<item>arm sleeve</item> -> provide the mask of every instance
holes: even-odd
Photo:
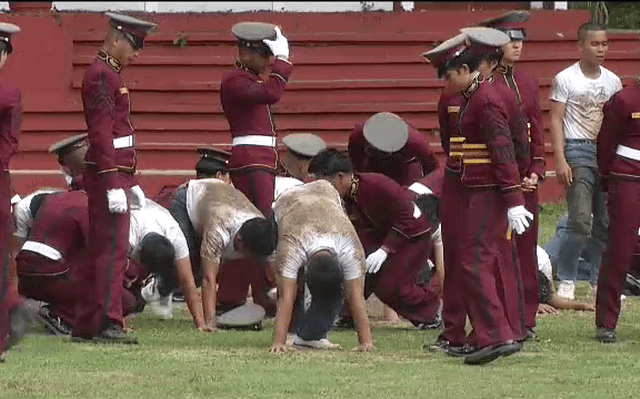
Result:
[[[17,205],[16,216],[16,227],[14,235],[21,238],[25,238],[28,236],[29,230],[32,224],[32,220],[31,213],[29,208],[30,200],[28,201],[23,200]]]
[[[304,252],[298,246],[282,237],[280,237],[280,242],[279,242],[275,258],[276,270],[280,270],[282,277],[297,280],[299,270],[303,265],[306,259]]]
[[[363,276],[366,265],[364,250],[360,242],[354,232],[354,236],[351,236],[344,239],[339,247],[338,260],[341,266],[345,280],[351,280],[359,278]]]
[[[431,149],[429,139],[424,135],[415,129],[411,128],[410,135],[413,136],[411,154],[417,158],[422,166],[423,174],[426,175],[437,169],[439,163],[434,153]]]
[[[487,101],[482,108],[480,113],[481,123],[481,134],[487,146],[492,163],[493,174],[499,186],[506,204],[508,208],[515,206],[524,204],[524,200],[521,190],[520,177],[515,157],[514,147],[504,110],[493,102]]]
[[[545,172],[546,166],[544,136],[543,123],[538,101],[539,84],[537,79],[532,78],[532,102],[529,106],[527,117],[529,125],[530,148],[531,152],[531,163],[530,172],[538,175],[542,181],[545,177]]]
[[[117,172],[115,157],[115,150],[113,146],[113,135],[115,116],[115,96],[119,86],[116,81],[108,76],[103,70],[89,77],[83,82],[82,95],[89,142],[97,164],[98,174],[103,175],[108,189],[116,188],[116,175],[112,172]]]
[[[175,222],[175,226],[171,226],[168,230],[167,237],[172,244],[175,252],[175,259],[177,260],[189,257],[190,254],[188,245],[185,237],[179,225]]]
[[[275,104],[280,100],[284,92],[290,74],[293,68],[291,64],[284,60],[276,59],[272,65],[272,70],[267,81],[256,81],[247,76],[239,76],[227,82],[228,88],[227,92],[231,95],[238,101],[259,104]]]
[[[22,121],[22,111],[21,94],[19,88],[13,88],[6,93],[4,99],[4,104],[0,105],[2,108],[3,117],[10,122],[2,124],[2,149],[1,160],[3,169],[8,169],[11,159],[18,151],[20,132]]]
[[[448,107],[445,100],[445,97],[441,95],[438,104],[438,115],[439,121],[441,145],[446,157],[449,152],[449,142],[451,134],[450,129],[449,122]]]
[[[392,215],[393,225],[389,232],[383,241],[382,245],[388,249],[392,253],[397,251],[402,244],[408,240],[429,232],[429,227],[421,216],[414,215],[414,204],[408,191],[399,186],[397,188],[393,187],[392,194],[387,200],[383,200],[385,204],[391,204],[389,210]]]
[[[354,171],[362,171],[365,155],[365,140],[363,132],[363,123],[357,123],[352,131],[348,141],[348,150],[349,156],[353,166]]]
[[[620,141],[619,132],[624,130],[623,126],[625,122],[620,114],[624,113],[625,107],[617,94],[603,105],[603,119],[600,130],[597,137],[597,157],[598,167],[600,175],[605,176],[609,174],[612,162],[615,159],[617,147]]]
[[[559,73],[554,79],[550,93],[550,100],[565,104],[567,103],[569,96],[569,88],[567,83]]]
[[[228,245],[231,239],[230,237],[226,240],[220,232],[216,228],[209,226],[205,231],[202,239],[201,248],[201,257],[219,264],[221,260],[224,248]]]

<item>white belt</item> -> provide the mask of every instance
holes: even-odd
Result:
[[[413,183],[408,189],[419,195],[429,194],[433,194],[432,190],[422,184],[418,182]]]
[[[52,247],[45,244],[33,241],[26,241],[22,247],[22,250],[26,250],[40,254],[52,260],[57,261],[63,259],[62,255],[59,251]]]
[[[118,149],[132,147],[133,145],[133,135],[129,135],[129,136],[120,137],[115,139],[113,139],[113,143],[114,149]]]
[[[620,156],[638,161],[640,161],[640,150],[639,150],[622,145],[618,145],[616,152]]]
[[[243,136],[233,138],[232,143],[233,146],[242,145],[252,145],[259,146],[276,147],[276,137],[271,136],[251,135]]]

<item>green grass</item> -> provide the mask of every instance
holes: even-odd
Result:
[[[566,311],[557,316],[539,317],[539,342],[527,342],[523,352],[480,367],[464,366],[461,360],[422,350],[422,344],[434,342],[438,332],[422,332],[406,326],[386,326],[374,323],[373,333],[376,349],[371,353],[354,353],[349,351],[357,342],[354,332],[332,332],[331,339],[345,349],[329,352],[301,351],[277,355],[266,352],[271,340],[272,326],[269,322],[263,332],[220,331],[212,334],[199,333],[193,329],[184,308],[174,312],[174,320],[155,320],[147,313],[131,322],[141,342],[139,346],[76,344],[65,338],[31,335],[6,355],[6,363],[0,365],[0,398],[205,398],[409,398],[636,398],[640,389],[640,299],[629,296],[619,326],[619,343],[607,345],[593,341],[593,313]],[[563,212],[563,207],[544,207],[545,229],[555,229],[555,217]],[[581,300],[586,298],[588,282],[579,282],[577,293]]]

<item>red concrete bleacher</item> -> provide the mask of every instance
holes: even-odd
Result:
[[[272,108],[279,136],[297,132],[311,132],[321,135],[331,145],[345,148],[351,126],[379,111],[396,112],[429,137],[436,152],[441,153],[437,131],[436,106],[442,84],[436,79],[434,70],[423,62],[419,54],[455,33],[460,28],[501,13],[497,11],[464,11],[447,11],[346,13],[254,13],[138,14],[159,24],[159,30],[150,37],[140,57],[122,73],[130,89],[132,101],[132,122],[135,127],[142,186],[148,193],[155,194],[163,184],[188,179],[197,159],[196,147],[202,145],[226,146],[230,139],[228,127],[219,102],[220,78],[232,65],[237,51],[230,29],[234,23],[245,20],[272,22],[281,25],[291,44],[291,58],[295,69],[282,101]],[[56,160],[45,152],[52,142],[86,130],[80,96],[83,73],[99,48],[106,29],[106,18],[98,13],[58,13],[40,16],[3,15],[0,20],[20,25],[23,31],[15,40],[15,50],[2,75],[19,83],[22,89],[25,114],[19,155],[12,162],[13,187],[22,194],[42,185],[63,185]],[[576,29],[589,18],[586,10],[560,11],[531,11],[528,38],[519,67],[539,77],[541,105],[548,129],[548,93],[553,75],[578,59]],[[638,70],[638,34],[633,33],[611,33],[611,50],[605,65],[629,83]],[[543,201],[556,200],[562,194],[551,175],[542,190]],[[549,171],[553,170],[551,147],[547,144]],[[187,41],[184,47],[173,43],[181,38]]]

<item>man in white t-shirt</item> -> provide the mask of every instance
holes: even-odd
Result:
[[[558,289],[558,296],[573,299],[580,254],[583,247],[590,236],[596,239],[602,248],[606,245],[608,220],[605,205],[605,195],[601,189],[596,157],[596,140],[603,118],[602,106],[614,94],[622,89],[621,81],[615,74],[601,66],[608,48],[607,32],[604,27],[596,23],[591,22],[581,25],[578,31],[580,54],[580,61],[563,70],[555,77],[550,96],[551,134],[556,166],[556,173],[559,183],[565,187],[569,214],[569,227],[571,233],[561,247],[559,255],[558,276],[561,280]],[[593,263],[595,269],[592,273],[592,285],[596,285],[600,259]],[[593,214],[593,228],[591,228],[591,214]],[[598,258],[602,256],[602,249]]]
[[[339,193],[328,181],[320,180],[291,188],[279,196],[273,207],[278,233],[278,244],[272,267],[277,280],[279,297],[278,308],[271,351],[280,352],[287,349],[286,336],[291,323],[294,327],[293,344],[327,349],[337,346],[328,341],[327,334],[341,308],[343,288],[358,330],[360,350],[371,350],[372,342],[364,297],[365,254],[356,232],[344,210]],[[290,323],[295,310],[294,322]]]

